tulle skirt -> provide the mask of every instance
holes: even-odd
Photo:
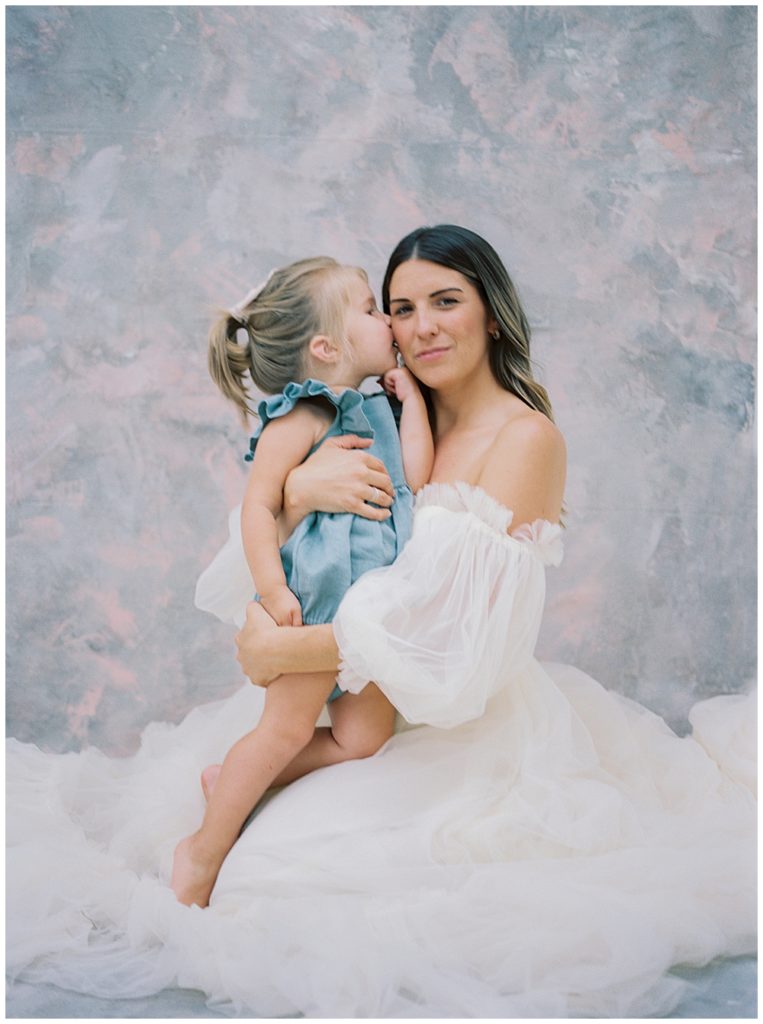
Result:
[[[718,697],[693,708],[693,737],[678,738],[658,717],[570,667],[532,663],[491,700],[484,717],[447,731],[423,725],[398,732],[375,757],[322,769],[265,798],[225,862],[208,909],[180,906],[167,885],[175,843],[199,825],[204,808],[197,775],[258,719],[264,693],[248,685],[229,699],[195,709],[180,725],[154,724],[146,730],[136,756],[113,760],[96,751],[54,756],[11,740],[8,753],[8,959],[10,975],[104,997],[146,996],[168,986],[202,989],[213,1006],[244,1015],[340,1017],[614,1017],[665,1014],[681,999],[683,982],[665,973],[675,964],[703,965],[715,957],[753,952],[755,927],[755,714],[753,697]]]

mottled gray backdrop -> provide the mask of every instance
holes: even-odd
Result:
[[[198,702],[228,695],[242,681],[233,658],[232,631],[192,607],[195,580],[226,535],[226,515],[243,493],[245,436],[206,374],[206,332],[213,308],[236,300],[275,264],[322,251],[366,267],[377,290],[389,251],[402,235],[422,223],[458,222],[484,234],[506,258],[534,326],[534,353],[570,448],[567,550],[564,566],[551,572],[540,656],[574,663],[677,721],[697,696],[746,687],[754,672],[755,599],[754,378],[755,287],[755,7],[459,7],[12,7],[7,9],[8,389],[8,712],[10,733],[59,751],[94,743],[116,754],[134,750],[145,722],[177,719]]]

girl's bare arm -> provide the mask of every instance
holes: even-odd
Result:
[[[278,521],[283,501],[283,489],[288,473],[303,460],[325,426],[312,409],[297,407],[287,415],[270,422],[260,436],[242,505],[241,521],[244,550],[259,596],[266,610],[282,625],[301,625],[301,612],[298,601],[288,588],[281,561]]]
[[[408,369],[400,367],[387,372],[384,376],[383,383],[387,393],[395,395],[402,404],[402,410],[399,429],[403,464],[406,480],[413,491],[417,491],[429,481],[434,463],[434,443],[425,402],[417,382]]]

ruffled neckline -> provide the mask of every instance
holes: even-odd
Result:
[[[540,518],[530,523],[523,524],[512,533],[508,533],[514,515],[513,511],[502,504],[480,487],[459,481],[454,483],[428,483],[416,494],[415,511],[425,507],[436,506],[452,511],[472,514],[484,524],[509,540],[514,540],[529,545],[545,564],[559,566],[563,556],[562,528],[559,524]]]

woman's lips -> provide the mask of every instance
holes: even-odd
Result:
[[[448,351],[448,347],[436,347],[416,353],[415,359],[419,361],[428,362],[436,360]]]

